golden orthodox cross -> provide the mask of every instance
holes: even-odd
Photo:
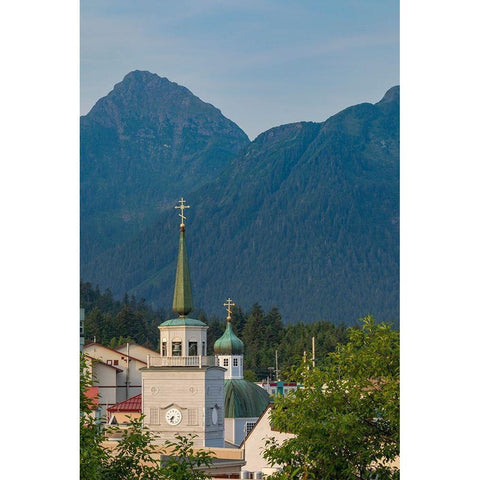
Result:
[[[230,298],[228,298],[225,304],[223,305],[227,307],[227,320],[231,320],[231,314],[232,312],[231,307],[236,305],[234,304]]]
[[[180,205],[179,206],[175,206],[176,209],[180,209],[181,211],[182,212],[178,215],[181,217],[182,221],[180,226],[183,227],[185,226],[184,221],[187,218],[182,214],[184,213],[184,209],[189,208],[191,207],[187,205],[185,205],[185,201],[182,196],[180,202],[179,200]]]

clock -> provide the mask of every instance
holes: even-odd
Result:
[[[168,424],[173,425],[177,425],[181,422],[182,418],[182,414],[179,410],[175,408],[170,408],[166,413],[165,417]]]
[[[213,408],[211,414],[212,424],[216,425],[218,420],[218,415],[217,408]]]

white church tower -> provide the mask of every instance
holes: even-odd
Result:
[[[267,407],[270,401],[268,393],[262,388],[253,383],[243,379],[243,365],[244,343],[234,334],[231,323],[231,307],[235,305],[229,298],[224,305],[227,309],[226,328],[222,336],[215,342],[214,347],[218,365],[226,369],[224,391],[225,425],[225,439],[228,443],[239,446],[247,434]]]
[[[173,310],[178,314],[178,318],[167,320],[160,325],[160,356],[147,358],[147,367],[142,370],[142,411],[145,416],[144,424],[151,430],[159,434],[161,444],[166,440],[174,441],[177,434],[184,435],[191,433],[195,434],[194,445],[206,447],[224,447],[224,368],[218,366],[215,357],[207,357],[207,325],[199,320],[186,317],[193,310],[193,300],[186,247],[184,209],[189,208],[181,198],[179,207],[181,220],[179,250],[173,304]]]

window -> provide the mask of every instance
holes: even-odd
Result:
[[[189,343],[189,347],[188,354],[190,356],[194,356],[198,355],[197,346],[197,342],[190,341]]]
[[[158,408],[150,408],[150,423],[153,424],[159,424],[159,415]]]
[[[179,341],[175,341],[177,342],[172,342],[172,356],[182,356],[182,343]]]
[[[246,422],[245,429],[245,436],[247,436],[251,430],[252,430],[255,425],[255,422]]]
[[[112,365],[112,360],[107,360],[107,362],[105,362],[109,365]]]
[[[233,361],[233,365],[234,367],[238,367],[238,358],[234,358]]]
[[[166,341],[162,341],[162,356],[167,356],[167,343]]]
[[[119,363],[119,361],[118,360],[114,360],[113,363],[113,365],[118,365]]]
[[[229,358],[225,358],[224,360],[223,358],[223,366],[228,367],[229,364],[228,359]]]
[[[198,420],[197,409],[188,409],[188,425],[198,425]]]
[[[202,341],[202,355],[205,356],[207,355],[206,350],[206,342],[204,341]]]

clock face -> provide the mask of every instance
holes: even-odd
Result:
[[[211,414],[212,419],[212,423],[215,425],[217,424],[218,418],[217,408],[213,408],[212,411],[212,416]]]
[[[170,408],[166,413],[165,417],[168,424],[173,425],[177,425],[181,422],[182,418],[182,414],[179,410],[175,408]]]

